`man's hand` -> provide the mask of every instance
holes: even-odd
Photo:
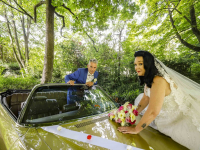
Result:
[[[94,82],[86,82],[86,85],[90,87],[93,86]]]
[[[140,132],[136,131],[136,128],[134,127],[118,127],[118,129],[117,130],[123,133],[128,134],[126,133],[131,134],[137,134]]]
[[[68,84],[73,85],[74,85],[74,82],[76,81],[71,80],[67,82]]]

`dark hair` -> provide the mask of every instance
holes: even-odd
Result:
[[[155,65],[154,57],[150,52],[146,51],[139,50],[141,51],[136,51],[134,55],[136,57],[142,56],[143,57],[143,61],[145,72],[144,76],[139,76],[140,81],[140,85],[143,85],[145,82],[146,84],[149,88],[151,88],[153,81],[153,77],[154,79],[155,75],[158,75],[158,70]]]

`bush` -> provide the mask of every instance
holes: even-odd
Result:
[[[138,78],[136,74],[133,74],[128,77],[124,75],[121,75],[120,78],[119,78],[117,74],[112,74],[108,72],[105,71],[107,70],[102,70],[99,72],[98,81],[98,85],[100,85],[117,103],[123,104],[128,101],[133,104],[135,99],[139,94],[143,92],[143,87],[140,86],[138,80]],[[120,79],[120,81],[118,80]]]
[[[5,77],[7,78],[0,76],[0,92],[3,92],[9,89],[32,89],[35,85],[40,83],[40,80],[29,77],[25,78],[19,77],[18,78],[12,77]]]
[[[20,70],[20,68],[18,64],[19,63],[12,63],[8,64],[9,69],[12,70]]]

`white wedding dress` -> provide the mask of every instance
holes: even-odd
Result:
[[[169,136],[175,141],[184,146],[192,150],[200,150],[200,131],[199,126],[200,128],[199,120],[200,116],[194,116],[196,115],[191,116],[193,112],[193,111],[190,110],[191,107],[187,105],[187,101],[191,101],[191,98],[188,98],[185,94],[180,88],[176,87],[176,85],[174,82],[166,72],[162,72],[162,70],[160,67],[159,70],[162,74],[164,79],[170,84],[171,92],[169,95],[164,98],[164,100],[162,108],[159,114],[155,119],[149,126],[153,127],[153,128],[158,130],[162,133]],[[137,106],[141,99],[143,95],[144,94],[140,94],[135,100],[135,105]],[[150,97],[150,88],[146,88],[144,91],[146,96]],[[149,107],[148,106],[139,114],[143,115],[147,109]],[[200,110],[200,105],[199,105],[194,108],[197,108],[198,114]]]

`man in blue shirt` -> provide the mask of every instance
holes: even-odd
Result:
[[[88,62],[87,68],[78,68],[78,70],[71,74],[65,76],[65,83],[69,83],[70,85],[74,85],[76,83],[85,84],[90,87],[97,84],[97,82],[98,72],[96,71],[98,62],[97,61],[96,59],[93,59],[89,60],[89,64]]]
[[[97,82],[98,72],[96,71],[98,62],[97,61],[96,59],[91,59],[88,64],[87,67],[88,68],[79,68],[73,73],[65,76],[65,83],[72,85],[76,84],[74,83],[85,84],[90,87],[97,84]],[[73,104],[80,99],[77,94],[77,91],[76,87],[69,87],[67,97],[67,104]]]

